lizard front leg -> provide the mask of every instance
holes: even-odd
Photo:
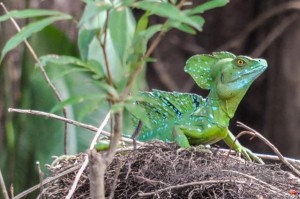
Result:
[[[242,146],[238,141],[237,139],[235,142],[235,136],[229,131],[231,130],[226,130],[228,131],[227,136],[223,139],[226,144],[230,147],[234,149],[236,151],[244,156],[244,158],[251,161],[252,159],[257,161],[258,162],[262,164],[264,164],[263,160],[255,155],[253,152],[245,147]]]
[[[175,141],[179,146],[183,148],[187,148],[190,147],[189,141],[186,136],[183,132],[179,127],[175,126],[173,129],[173,136]]]

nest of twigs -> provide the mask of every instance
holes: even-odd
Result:
[[[257,198],[261,199],[268,198],[299,198],[300,180],[292,174],[281,169],[281,166],[277,164],[260,165],[248,162],[234,156],[229,156],[227,159],[227,154],[216,149],[206,150],[198,148],[184,149],[178,149],[174,144],[155,143],[151,143],[141,147],[135,151],[124,151],[118,152],[111,165],[107,169],[105,182],[106,196],[120,199],[135,198],[192,198]],[[57,179],[49,184],[44,188],[43,192],[44,198],[64,198],[67,194],[73,182],[78,169],[77,170]],[[55,176],[66,170],[82,163],[84,155],[80,154],[74,158],[62,159],[49,168],[53,176]],[[89,198],[89,184],[88,173],[84,172],[72,198]]]

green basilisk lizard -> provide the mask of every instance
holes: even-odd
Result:
[[[190,145],[209,144],[224,140],[227,145],[235,150],[249,160],[253,159],[263,164],[262,160],[255,155],[248,149],[244,147],[237,141],[234,142],[235,137],[228,128],[230,120],[234,115],[239,104],[252,83],[267,67],[267,62],[263,59],[253,59],[247,56],[237,56],[228,52],[216,52],[218,53],[196,55],[187,60],[184,70],[191,75],[199,87],[210,90],[209,95],[205,98],[195,94],[174,92],[169,92],[154,90],[151,92],[141,92],[142,100],[137,101],[137,105],[144,109],[147,113],[148,127],[140,121],[136,131],[132,137],[142,141],[157,139],[167,142],[175,142],[182,147],[190,147]]]

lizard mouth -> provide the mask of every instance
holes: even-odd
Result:
[[[255,67],[257,68],[255,69],[250,72],[239,75],[229,81],[226,82],[224,76],[224,74],[222,74],[221,79],[222,83],[233,83],[237,81],[242,78],[246,78],[245,79],[248,77],[253,80],[261,74],[267,67],[266,67],[263,65],[259,65]]]

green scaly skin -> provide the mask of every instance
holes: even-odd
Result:
[[[224,140],[227,145],[243,155],[248,160],[253,159],[263,164],[261,159],[256,156],[248,149],[242,146],[238,141],[234,142],[235,138],[228,128],[230,119],[234,116],[236,110],[241,100],[252,83],[267,67],[267,62],[263,59],[255,59],[245,56],[236,56],[228,52],[218,52],[210,55],[208,54],[196,55],[190,58],[187,62],[184,70],[191,75],[199,87],[210,90],[209,95],[205,98],[195,94],[186,93],[170,92],[155,90],[151,92],[141,92],[142,99],[137,104],[146,110],[148,122],[148,125],[142,127],[138,140],[143,141],[158,139],[167,142],[175,142],[182,147],[190,147],[190,145],[209,144]]]

